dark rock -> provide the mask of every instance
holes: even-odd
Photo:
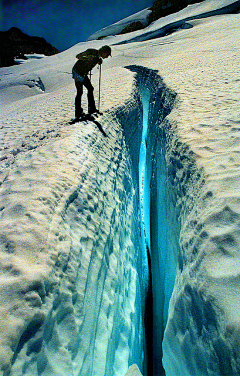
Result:
[[[149,17],[149,24],[154,21],[162,17],[164,17],[170,14],[177,12],[187,6],[187,5],[200,2],[200,0],[155,0],[154,4],[153,5],[150,9],[152,10],[152,12]]]
[[[120,34],[123,34],[135,31],[140,30],[144,28],[144,25],[139,21],[135,21],[137,22],[133,22],[125,27],[123,29]]]
[[[24,54],[30,54],[34,53],[41,54],[48,56],[55,54],[59,52],[56,48],[47,43],[45,39],[40,37],[35,37],[29,36],[16,27],[12,27],[7,31],[0,31],[0,67],[15,65],[14,58],[25,58]]]

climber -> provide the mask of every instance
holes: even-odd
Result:
[[[93,93],[94,89],[88,76],[88,74],[97,64],[102,65],[102,59],[108,58],[111,54],[111,48],[106,45],[100,48],[99,50],[95,49],[88,49],[85,51],[80,53],[75,57],[79,60],[75,64],[72,69],[72,76],[75,81],[75,85],[77,90],[77,94],[75,100],[75,119],[81,119],[84,115],[83,110],[81,105],[81,101],[83,92],[83,86],[87,87],[88,95],[88,113],[92,114],[100,112],[96,109],[94,97]]]

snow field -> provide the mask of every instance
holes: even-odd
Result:
[[[24,85],[6,86],[1,89],[8,97],[1,115],[1,207],[1,290],[0,294],[1,308],[1,373],[13,375],[124,375],[130,365],[135,362],[146,373],[143,365],[144,334],[142,310],[143,298],[146,291],[147,259],[140,237],[138,182],[143,109],[137,80],[141,81],[142,97],[146,89],[158,94],[150,100],[148,120],[149,131],[146,140],[146,191],[151,207],[149,248],[155,257],[154,269],[156,288],[153,287],[156,318],[155,325],[160,328],[154,344],[155,368],[160,375],[162,363],[167,376],[239,375],[239,368],[239,208],[239,13],[188,21],[192,27],[161,38],[129,44],[113,46],[113,58],[104,61],[101,109],[107,112],[100,122],[109,137],[105,139],[93,123],[70,126],[65,124],[72,116],[75,91],[71,76],[52,68],[58,59],[60,71],[69,71],[77,52],[91,46],[98,48],[101,44],[120,42],[125,36],[80,44],[56,56],[25,64],[31,67],[29,78],[34,74],[44,83],[45,93]],[[19,66],[2,69],[3,74],[11,74],[15,83],[27,67]],[[191,7],[197,15],[197,8],[208,10],[217,2],[206,1]],[[165,102],[164,98],[174,91],[177,95],[173,107],[170,99]],[[16,101],[16,90],[23,93],[24,99]],[[93,80],[96,88],[98,77],[97,71]],[[133,72],[128,69],[131,65],[139,67]],[[155,22],[151,27],[156,29],[160,26]],[[28,96],[32,89],[38,94]],[[182,11],[182,17],[189,15]]]

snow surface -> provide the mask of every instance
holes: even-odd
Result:
[[[239,288],[240,260],[239,256],[240,194],[240,139],[239,14],[213,14],[195,17],[240,2],[206,0],[157,21],[141,31],[78,44],[59,54],[0,70],[0,161],[0,220],[1,224],[0,245],[0,374],[4,376],[77,376],[116,376],[133,374],[177,376],[236,376],[240,374],[240,352],[239,333],[240,323]],[[98,120],[107,135],[101,133],[96,123],[67,124],[74,113],[75,88],[70,74],[76,54],[90,47],[97,48],[107,43],[112,45],[113,57],[105,60],[102,68],[101,109],[105,114]],[[171,34],[160,37],[163,26],[186,20],[191,27],[171,29]],[[98,72],[95,68],[93,78],[97,98]],[[134,36],[135,42],[126,44]]]
[[[16,58],[14,59],[15,63],[21,64],[27,62],[31,59],[40,59],[46,56],[47,55],[42,54],[38,54],[34,53],[35,54],[24,54],[25,59],[20,58]]]

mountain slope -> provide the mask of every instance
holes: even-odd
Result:
[[[12,27],[7,31],[0,31],[0,52],[1,50],[0,59],[0,67],[15,65],[14,57],[23,58],[25,54],[30,54],[37,53],[43,54],[47,56],[52,55],[58,53],[58,50],[46,42],[44,38],[37,37],[33,37],[29,36],[16,27]]]

